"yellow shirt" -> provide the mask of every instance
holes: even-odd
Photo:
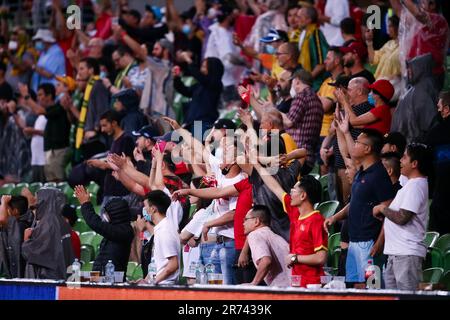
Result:
[[[334,80],[330,77],[323,82],[317,93],[319,97],[327,98],[333,101],[336,101],[334,94],[335,87],[328,84],[330,82],[334,82]],[[324,114],[320,136],[323,137],[327,136],[332,122],[334,118],[334,112],[335,111],[331,110],[329,112]]]
[[[297,149],[297,145],[293,138],[287,133],[285,132],[281,134],[281,138],[282,138],[285,145],[286,150],[286,154],[287,154]]]
[[[399,44],[394,40],[390,40],[379,50],[375,51],[373,64],[378,66],[374,75],[375,79],[385,78],[390,79],[398,77],[401,75],[401,66],[399,56]]]

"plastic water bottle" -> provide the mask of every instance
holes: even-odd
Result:
[[[80,263],[78,259],[76,257],[72,265],[72,274],[76,276],[76,277],[80,277],[81,264]]]
[[[205,270],[204,266],[200,263],[197,263],[196,268],[195,274],[196,276],[196,284],[202,284],[202,275],[204,274]]]
[[[156,262],[155,264],[155,260],[152,256],[151,262],[149,263],[148,270],[148,278],[150,283],[153,284],[155,280],[157,271]]]
[[[189,273],[192,274],[196,274],[197,266],[197,262],[193,261],[190,264],[189,269]]]
[[[366,284],[367,282],[371,276],[375,274],[375,268],[373,264],[373,260],[368,260],[367,267],[366,265],[365,272],[365,278]]]
[[[114,277],[115,267],[111,260],[109,260],[105,267],[105,282],[113,284],[114,282]]]

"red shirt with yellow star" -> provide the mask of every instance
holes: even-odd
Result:
[[[282,200],[284,211],[288,214],[290,221],[290,253],[300,255],[311,255],[321,250],[327,250],[328,240],[328,236],[323,227],[324,219],[319,211],[314,211],[300,218],[299,208],[291,206],[291,197],[289,194],[285,193]],[[314,266],[298,263],[293,266],[292,275],[301,275],[301,286],[305,288],[307,284],[320,284],[320,276],[324,276],[323,266]]]

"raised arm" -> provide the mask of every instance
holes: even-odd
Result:
[[[257,170],[263,181],[266,185],[277,197],[280,201],[283,201],[283,196],[285,192],[275,178],[271,176],[267,170],[258,163],[253,166]]]

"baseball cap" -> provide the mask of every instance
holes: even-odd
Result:
[[[399,132],[390,132],[384,136],[384,140],[383,143],[397,146],[399,154],[403,154],[404,151],[407,143],[406,138]]]
[[[288,37],[286,33],[286,32],[272,28],[271,28],[266,36],[260,39],[261,42],[265,43],[269,43],[282,40],[282,41],[286,42],[288,41]]]
[[[55,79],[60,82],[64,84],[68,87],[69,91],[75,91],[76,87],[76,83],[74,79],[72,77],[63,75],[64,76],[55,76]]]
[[[360,41],[354,41],[349,44],[349,45],[344,47],[340,47],[340,51],[344,54],[348,53],[350,52],[355,53],[359,56],[360,60],[364,61],[366,58],[368,54],[368,52],[366,46]]]
[[[35,35],[32,39],[33,41],[37,40],[41,40],[45,42],[51,43],[55,43],[56,41],[52,31],[48,29],[38,29],[37,33]]]
[[[392,98],[394,94],[395,90],[390,81],[384,79],[380,79],[371,84],[367,85],[367,89],[368,88],[372,90],[376,93],[382,96],[386,101],[390,101]]]
[[[348,84],[351,79],[351,78],[343,74],[342,74],[338,76],[334,82],[328,82],[328,85],[338,87],[342,87],[347,88],[348,86]]]
[[[158,137],[159,133],[152,125],[149,125],[142,127],[140,130],[131,132],[133,133],[131,134],[136,137],[140,137],[142,136],[149,139],[156,140],[156,137]]]
[[[217,129],[231,129],[235,130],[236,129],[236,125],[233,121],[229,119],[224,119],[218,119],[214,124],[214,128]]]

